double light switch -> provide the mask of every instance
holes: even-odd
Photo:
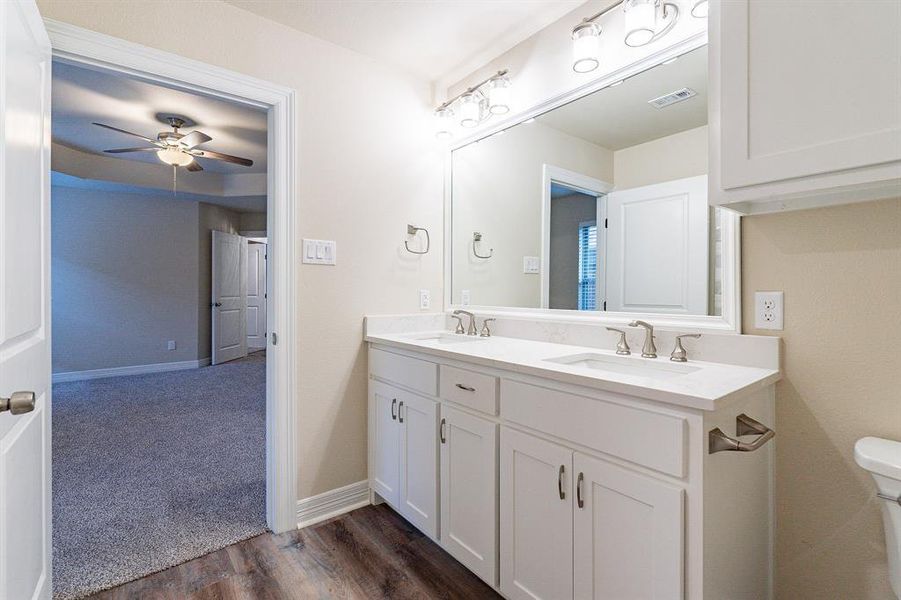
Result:
[[[303,253],[302,262],[309,264],[332,265],[336,265],[336,242],[332,241],[308,239],[303,239]]]

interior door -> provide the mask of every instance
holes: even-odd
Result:
[[[218,364],[244,357],[248,353],[246,307],[247,284],[247,246],[246,239],[238,235],[217,231],[212,231],[212,336],[212,364]]]
[[[400,461],[400,436],[401,432],[397,418],[398,390],[386,384],[371,380],[369,387],[369,469],[370,487],[392,506],[397,506],[399,497]]]
[[[50,104],[51,48],[38,11],[32,0],[0,1],[0,593],[2,599],[51,598],[50,551],[51,506],[50,501],[50,430],[51,398],[49,272],[50,265],[49,242]]]
[[[573,598],[573,537],[571,480],[572,452],[568,449],[527,434],[501,427],[500,462],[500,491],[501,521],[500,526],[501,592],[511,600],[567,600]]]
[[[442,405],[439,432],[440,439],[441,493],[441,545],[453,556],[490,585],[497,585],[497,425],[491,421]]]
[[[249,241],[247,245],[247,289],[246,296],[247,344],[249,350],[266,348],[266,283],[267,271],[266,267],[267,255],[267,244]]]
[[[627,598],[631,600],[678,599],[683,597],[683,489],[602,461],[576,453],[574,457],[574,471],[576,478],[576,507],[573,519],[574,541],[574,598],[605,600],[613,598]]]
[[[708,295],[709,212],[707,200],[707,175],[702,175],[658,184],[611,192],[607,196],[607,311],[707,315]]]
[[[398,400],[398,421],[401,425],[400,486],[400,496],[398,506],[400,513],[422,531],[434,539],[438,537],[438,417],[438,406],[436,402],[410,393],[399,392],[397,396]]]

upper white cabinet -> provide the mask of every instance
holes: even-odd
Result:
[[[765,212],[901,195],[901,12],[897,3],[880,0],[823,0],[764,2],[730,0],[712,3],[709,21],[710,63],[711,204],[725,205],[746,213]]]

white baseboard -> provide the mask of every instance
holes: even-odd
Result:
[[[209,366],[211,362],[210,358],[204,359],[140,365],[79,371],[55,373],[52,376],[52,383],[68,382],[103,378],[183,370],[194,369]]]
[[[297,501],[297,514],[298,528],[306,527],[370,504],[368,479]]]

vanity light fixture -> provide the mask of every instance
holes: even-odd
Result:
[[[709,9],[708,0],[697,0],[694,4],[691,10],[691,15],[696,18],[707,18]]]
[[[473,128],[491,116],[505,114],[511,111],[511,91],[512,83],[508,76],[507,69],[500,71],[440,105],[435,111],[437,125],[436,136],[440,139],[447,139],[452,137],[451,125],[455,115],[459,117],[459,125],[465,128]]]
[[[627,46],[636,47],[645,45],[658,39],[670,31],[679,17],[679,9],[677,5],[663,0],[624,0],[582,20],[583,21],[573,28],[571,36],[573,43],[573,70],[578,73],[586,73],[598,68],[600,61],[600,38],[602,29],[596,22],[599,18],[621,5],[624,13],[626,32],[624,42]],[[662,25],[658,28],[658,13]],[[702,0],[706,4],[706,0]]]

